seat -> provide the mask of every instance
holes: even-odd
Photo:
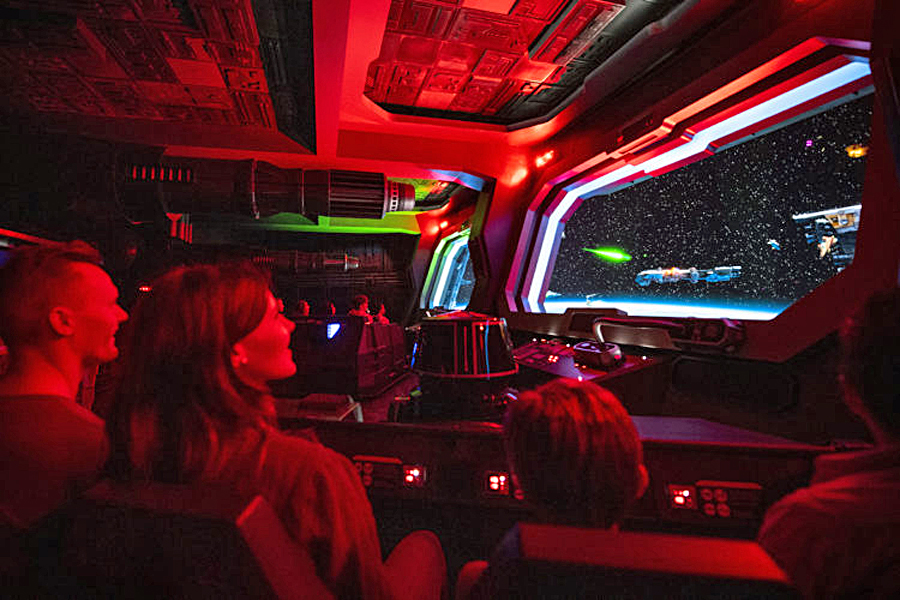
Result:
[[[714,598],[719,599],[800,598],[787,577],[766,552],[754,542],[651,533],[630,533],[545,525],[519,524],[518,556],[513,556],[497,581],[496,597],[522,599],[591,598],[644,599]]]
[[[0,588],[3,592],[4,597],[16,598],[27,597],[33,589],[33,583],[30,578],[29,563],[29,557],[23,546],[23,540],[25,532],[20,523],[0,506]]]
[[[31,544],[46,596],[72,598],[163,598],[224,600],[229,599],[328,599],[333,598],[315,572],[314,563],[304,550],[290,538],[276,514],[260,495],[249,499],[222,487],[193,487],[156,484],[125,486],[105,481],[95,486],[82,498],[49,519],[33,534]]]

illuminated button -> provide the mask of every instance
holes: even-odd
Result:
[[[702,500],[707,501],[707,502],[712,501],[713,497],[713,493],[711,489],[707,488],[701,488],[700,493]]]
[[[728,498],[728,494],[726,490],[720,488],[716,488],[714,492],[714,496],[716,501],[720,503],[727,502]]]
[[[730,517],[731,513],[730,507],[726,504],[722,503],[716,504],[716,513],[721,517]]]
[[[715,516],[716,512],[716,507],[711,503],[705,503],[703,506],[703,510],[706,515],[711,516]]]
[[[403,485],[407,487],[415,487],[419,488],[424,487],[426,479],[426,471],[424,466],[418,465],[403,465]]]
[[[667,486],[670,503],[670,507],[682,509],[696,509],[696,504],[694,498],[696,494],[696,489],[692,486],[672,484]]]
[[[485,490],[488,494],[495,495],[509,495],[509,474],[505,472],[487,472],[485,475]]]

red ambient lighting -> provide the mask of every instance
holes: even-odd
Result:
[[[489,472],[485,474],[486,491],[491,494],[504,495],[504,496],[509,495],[509,474],[505,472]]]
[[[536,167],[540,168],[544,166],[550,162],[555,156],[555,150],[549,150],[535,159],[535,163]]]
[[[424,487],[426,476],[426,472],[424,467],[419,465],[403,465],[403,484],[407,487],[415,487],[419,488]]]

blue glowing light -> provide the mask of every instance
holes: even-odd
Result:
[[[326,329],[327,338],[330,340],[340,331],[341,327],[341,323],[328,323]]]

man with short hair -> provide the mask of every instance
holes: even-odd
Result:
[[[810,487],[801,489],[785,497],[768,510],[757,540],[793,580],[805,598],[881,598],[900,597],[900,288],[874,294],[841,330],[842,362],[839,377],[845,403],[866,425],[872,434],[875,444],[872,450],[824,455],[817,459]]]
[[[362,317],[366,319],[366,323],[373,323],[373,318],[369,311],[369,300],[367,296],[363,294],[359,294],[354,297],[351,305],[351,309],[348,313],[349,315]]]
[[[94,482],[105,461],[108,450],[103,421],[74,401],[84,372],[118,357],[114,334],[128,315],[118,304],[118,289],[100,265],[100,254],[85,242],[77,242],[20,248],[0,270],[0,336],[9,348],[9,367],[0,380],[0,497],[0,517],[15,525],[27,527]]]

